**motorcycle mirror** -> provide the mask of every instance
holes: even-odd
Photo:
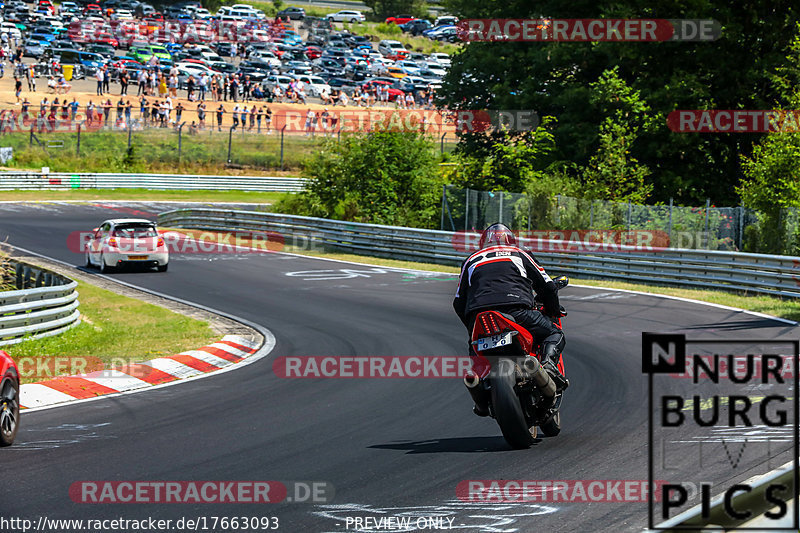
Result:
[[[561,289],[565,287],[569,284],[569,280],[567,276],[560,276],[554,280],[554,282],[559,289]]]

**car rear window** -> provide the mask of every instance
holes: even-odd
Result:
[[[114,229],[113,236],[123,238],[136,238],[157,237],[158,233],[155,227],[151,225],[133,224],[131,225],[124,225],[118,226]]]

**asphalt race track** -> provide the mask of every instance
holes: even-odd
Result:
[[[562,412],[564,429],[559,437],[543,439],[527,451],[510,451],[494,421],[473,416],[468,395],[459,379],[280,379],[271,371],[274,358],[289,355],[456,355],[464,352],[465,331],[450,307],[455,288],[454,276],[416,274],[280,254],[172,257],[169,273],[133,272],[110,274],[114,278],[218,309],[269,327],[278,341],[271,355],[243,369],[166,388],[24,414],[16,444],[0,451],[0,516],[28,518],[170,518],[212,516],[278,516],[281,532],[349,532],[347,516],[444,516],[453,518],[453,529],[465,532],[590,531],[640,531],[648,525],[646,502],[471,503],[457,500],[456,487],[462,480],[499,479],[554,480],[647,480],[647,377],[642,374],[641,331],[682,332],[691,338],[797,338],[796,328],[785,323],[693,303],[641,295],[572,287],[562,292],[562,302],[570,313],[563,323],[567,334],[566,367],[571,383]],[[72,482],[87,480],[240,480],[327,481],[336,488],[332,504],[77,504],[67,495]],[[90,230],[105,219],[128,216],[105,205],[37,204],[0,204],[0,240],[79,266],[85,259],[66,247],[69,232]],[[707,479],[719,484],[765,472],[787,461],[747,456],[732,470],[721,449],[707,448]],[[696,465],[689,458],[676,465],[675,480],[696,474]],[[698,392],[689,380],[675,380],[675,390],[687,396]],[[165,207],[153,204],[131,204],[137,210],[154,212]]]

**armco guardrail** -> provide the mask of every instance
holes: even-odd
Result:
[[[30,339],[56,335],[80,323],[80,318],[77,282],[63,276],[20,262],[15,263],[16,284],[19,290],[0,292],[0,345],[15,344]]]
[[[55,189],[59,190],[78,189],[97,189],[136,188],[166,190],[172,189],[183,190],[233,190],[267,192],[294,192],[302,190],[305,182],[304,178],[290,177],[229,176],[199,175],[143,174],[105,173],[52,173],[30,172],[1,172],[0,177],[0,190],[20,189],[25,190]]]
[[[552,273],[667,284],[685,287],[711,287],[720,289],[800,298],[800,257],[794,257],[731,252],[676,249],[656,249],[643,252],[632,247],[619,246],[617,251],[535,252],[536,256]],[[358,254],[459,266],[467,253],[463,247],[464,237],[451,232],[345,222],[325,219],[257,212],[198,208],[167,211],[159,215],[159,224],[163,226],[221,231],[237,230],[278,233],[288,245],[298,242],[304,245],[310,243]]]
[[[795,524],[794,498],[787,504],[787,513],[779,519],[771,519],[762,514],[756,517],[752,515],[748,518],[737,520],[732,518],[725,510],[725,496],[721,495],[711,500],[708,511],[705,517],[702,505],[698,505],[658,525],[656,531],[660,533],[677,533],[681,531],[774,531],[785,527],[789,531],[798,531],[792,528]],[[739,491],[731,499],[729,506],[734,509],[747,510],[752,513],[765,513],[773,508],[775,504],[766,499],[765,494],[770,486],[782,485],[786,489],[777,494],[784,498],[794,493],[798,473],[794,470],[794,460],[775,470],[764,475],[753,477],[743,483],[751,489],[747,491]]]

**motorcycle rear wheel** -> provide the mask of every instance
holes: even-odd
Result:
[[[519,368],[514,361],[507,359],[499,359],[496,364],[491,379],[491,396],[495,417],[505,439],[513,449],[526,449],[533,443],[537,433],[536,425],[529,427],[525,419],[519,399],[513,388],[517,381],[517,376],[521,374]]]

